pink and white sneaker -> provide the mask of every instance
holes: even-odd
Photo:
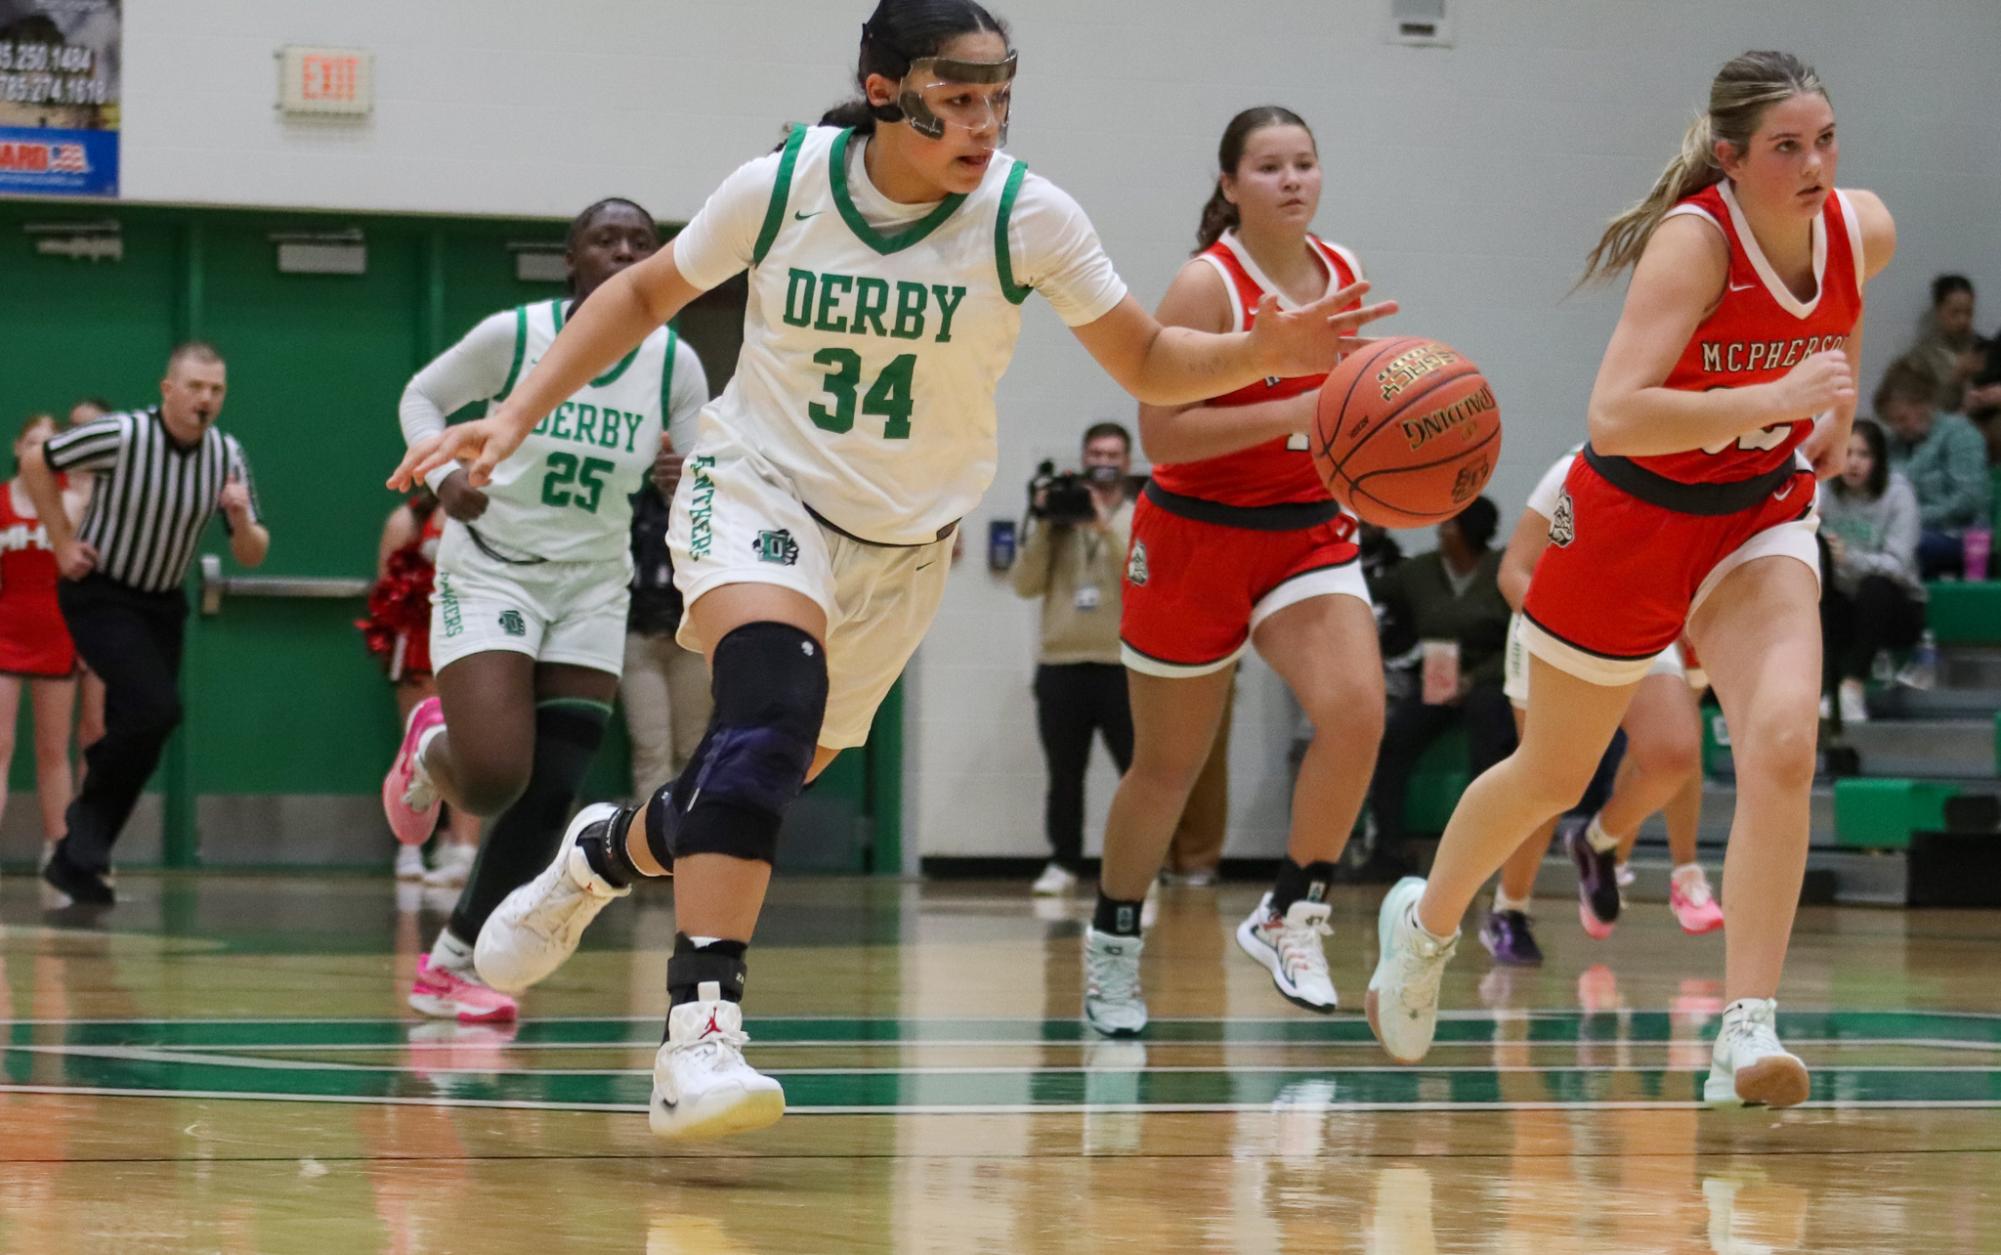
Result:
[[[441,800],[421,764],[419,753],[428,733],[443,726],[444,720],[440,700],[434,696],[423,700],[413,708],[406,722],[405,734],[382,786],[382,800],[387,821],[396,838],[405,845],[420,845],[431,837],[438,823]]]
[[[480,982],[472,972],[461,973],[431,962],[431,957],[427,954],[419,956],[418,971],[407,1000],[410,1007],[422,1015],[440,1019],[454,1019],[465,1024],[513,1021],[518,1017],[518,1006],[515,999]]]
[[[1723,928],[1725,920],[1719,904],[1715,900],[1706,876],[1698,866],[1692,873],[1678,873],[1671,879],[1670,908],[1680,926],[1688,935],[1700,935]]]

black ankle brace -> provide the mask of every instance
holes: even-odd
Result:
[[[677,933],[674,950],[667,968],[667,983],[671,1007],[697,1000],[697,990],[704,981],[718,983],[723,1000],[741,1002],[747,975],[747,942],[714,939],[699,946],[685,934]]]

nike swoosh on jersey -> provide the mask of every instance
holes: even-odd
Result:
[[[1729,291],[1733,292],[1737,292],[1750,290],[1758,286],[1754,281],[1753,283],[1737,284],[1729,284]]]
[[[803,221],[819,215],[826,211],[815,211],[811,213],[801,212],[795,212],[795,219]]]

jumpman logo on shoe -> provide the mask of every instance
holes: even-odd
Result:
[[[712,1009],[708,1024],[698,1036],[697,1040],[704,1039],[712,1035],[721,1035],[723,1031],[720,1026],[717,1017],[717,1011]]]

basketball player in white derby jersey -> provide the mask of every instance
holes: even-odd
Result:
[[[701,363],[670,327],[657,324],[615,361],[578,384],[482,483],[473,483],[462,468],[443,465],[427,478],[449,518],[439,545],[430,641],[439,694],[414,706],[382,792],[391,828],[406,845],[424,841],[437,825],[440,798],[475,814],[496,815],[454,911],[429,954],[421,957],[407,1003],[421,1014],[470,1022],[513,1020],[516,1000],[477,979],[472,948],[490,913],[549,862],[605,727],[623,665],[630,578],[631,497],[662,454],[664,427],[689,435],[708,394]],[[654,218],[632,201],[611,198],[588,206],[571,224],[566,249],[570,294],[490,315],[411,379],[398,410],[405,439],[415,446],[445,430],[446,416],[473,402],[501,405],[557,336],[613,276],[653,254],[660,244]]]
[[[519,989],[555,970],[595,913],[639,876],[675,875],[678,936],[668,967],[669,1031],[655,1062],[651,1125],[665,1139],[712,1137],[771,1124],[784,1111],[781,1087],[744,1063],[741,1011],[746,951],[767,889],[780,819],[806,780],[864,737],[873,714],[931,622],[946,580],[953,529],[988,487],[996,462],[995,389],[1013,354],[1023,301],[1040,291],[1106,372],[1142,401],[1176,405],[1222,394],[1258,379],[1328,371],[1362,326],[1395,310],[1389,303],[1345,310],[1365,289],[1358,283],[1291,312],[1267,302],[1250,333],[1216,335],[1162,326],[1127,293],[1081,209],[1002,150],[1017,59],[1003,25],[973,0],[883,0],[862,30],[856,99],[730,176],[678,238],[601,289],[497,412],[413,449],[391,481],[400,485],[457,457],[480,484],[546,412],[702,292],[747,269],[751,272],[743,349],[732,383],[703,413],[669,526],[677,580],[689,604],[681,640],[710,658],[716,715],[687,769],[638,808],[589,807],[575,818],[555,862],[491,917],[475,952],[480,973],[497,988]]]

